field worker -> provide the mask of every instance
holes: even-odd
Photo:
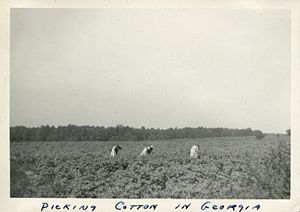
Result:
[[[142,156],[150,154],[154,148],[154,146],[152,145],[148,147],[145,147],[141,154]]]
[[[110,154],[110,157],[116,157],[119,151],[119,150],[123,149],[120,147],[122,146],[116,145],[115,146],[114,145]]]
[[[199,149],[200,147],[198,145],[194,145],[194,147],[193,145],[190,151],[190,156],[193,158],[197,158],[198,157]]]

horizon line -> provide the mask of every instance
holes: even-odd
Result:
[[[57,127],[65,127],[70,125],[72,126],[85,127],[83,126],[94,127],[103,127],[105,128],[122,126],[123,127],[128,127],[138,129],[140,129],[144,127],[146,129],[158,129],[162,130],[173,129],[195,128],[206,128],[211,129],[216,128],[231,129],[235,129],[239,130],[244,129],[252,129],[250,130],[254,131],[258,130],[261,131],[264,133],[279,133],[277,132],[264,132],[260,129],[255,129],[251,127],[247,127],[243,128],[218,126],[218,127],[199,126],[190,126],[180,127],[176,126],[168,127],[157,127],[139,126],[140,127],[127,125],[122,124],[110,125],[104,126],[106,125],[100,125],[82,124],[74,124],[70,123],[68,124],[61,125],[53,124],[44,124],[32,126],[25,125],[19,124],[21,125],[10,125],[10,127],[19,127],[36,128],[49,125],[47,126],[52,127],[52,126]]]

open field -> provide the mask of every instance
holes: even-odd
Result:
[[[195,198],[199,199],[208,198],[232,198],[255,199],[260,198],[267,199],[290,198],[290,152],[289,137],[283,136],[273,136],[267,136],[262,140],[257,140],[253,137],[219,138],[184,140],[173,140],[141,142],[23,142],[11,143],[11,197],[63,197],[98,198]],[[200,145],[201,156],[196,159],[189,158],[189,150],[194,143]],[[113,145],[120,144],[123,148],[117,158],[109,158],[109,154]],[[152,144],[156,147],[151,155],[144,157],[139,156],[144,147]]]

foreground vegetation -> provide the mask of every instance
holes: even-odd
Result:
[[[121,142],[122,150],[117,158],[109,158],[110,150],[114,144],[120,144],[120,142],[21,142],[11,143],[11,197],[63,197],[98,198],[226,198],[257,198],[262,199],[290,198],[290,161],[289,136],[267,136],[260,141],[252,137],[194,139],[142,142]],[[200,145],[201,156],[196,159],[189,158],[189,150],[194,143]],[[156,147],[152,155],[144,157],[138,156],[144,147],[151,144]]]

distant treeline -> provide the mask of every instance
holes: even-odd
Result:
[[[191,138],[225,137],[248,136],[255,136],[259,139],[263,138],[263,133],[259,130],[252,130],[251,128],[241,129],[215,128],[207,128],[203,127],[191,128],[190,127],[180,128],[158,129],[141,127],[142,128],[135,128],[127,126],[119,125],[115,127],[91,126],[78,126],[74,125],[62,126],[58,126],[58,127],[46,125],[47,126],[31,127],[20,126],[10,127],[10,140],[13,141],[131,141],[154,140],[170,139]]]

